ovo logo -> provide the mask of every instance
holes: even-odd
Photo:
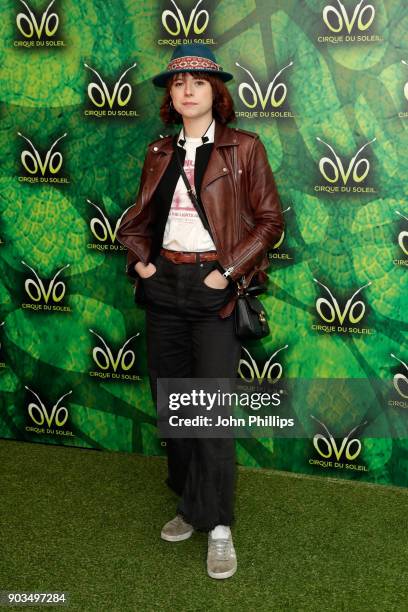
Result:
[[[117,231],[119,227],[123,217],[127,211],[130,207],[125,210],[117,221],[113,230],[109,220],[106,216],[101,208],[97,205],[87,199],[87,202],[93,206],[98,210],[102,217],[102,219],[95,217],[90,221],[90,226],[92,233],[97,240],[101,242],[106,242],[109,238],[112,244],[115,243]]]
[[[273,353],[264,365],[261,373],[259,370],[256,362],[252,357],[249,352],[245,347],[242,347],[247,354],[250,361],[241,358],[239,363],[238,372],[242,379],[251,384],[256,379],[260,384],[266,379],[270,384],[274,384],[281,378],[283,370],[282,365],[278,362],[270,363],[279,352],[288,347],[288,344]],[[246,377],[243,368],[247,368],[248,373]]]
[[[407,82],[404,87],[404,94],[406,99],[408,100],[408,82]],[[408,66],[408,62],[401,60],[401,61],[404,65]]]
[[[328,157],[321,158],[319,164],[319,170],[327,182],[332,183],[337,183],[341,177],[344,185],[346,185],[351,175],[354,182],[359,183],[363,181],[368,175],[370,167],[369,159],[363,158],[356,162],[358,156],[365,148],[376,140],[376,138],[373,139],[360,148],[351,160],[346,170],[341,160],[332,147],[327,143],[318,137],[316,137],[318,141],[326,145],[334,155],[335,161]],[[333,177],[329,175],[326,169],[328,166],[333,173]]]
[[[316,302],[316,309],[321,319],[328,323],[333,323],[337,319],[341,326],[347,317],[350,323],[355,324],[359,323],[364,316],[366,307],[363,301],[360,300],[353,303],[355,296],[363,289],[371,284],[371,281],[356,291],[346,303],[342,311],[340,308],[338,302],[331,292],[328,287],[323,284],[315,278],[312,279],[324,288],[328,292],[331,301],[325,298],[318,298]],[[324,313],[322,308],[323,306],[328,309],[328,314]]]
[[[310,416],[323,427],[328,436],[317,434],[313,437],[313,445],[317,452],[325,459],[330,459],[334,453],[336,459],[338,462],[344,453],[347,460],[352,461],[358,457],[362,448],[361,441],[356,438],[350,439],[350,436],[360,427],[368,423],[365,421],[356,427],[353,428],[342,441],[340,447],[338,447],[335,439],[326,426],[312,415]]]
[[[31,418],[38,426],[43,426],[45,421],[49,428],[55,421],[55,425],[59,427],[63,426],[69,417],[67,408],[63,406],[59,406],[59,403],[66,397],[72,393],[72,390],[62,396],[53,407],[50,414],[38,395],[27,386],[24,387],[33,394],[37,399],[38,403],[31,402],[28,407],[28,411]]]
[[[21,34],[26,38],[33,38],[35,34],[39,40],[44,32],[47,37],[52,37],[57,31],[59,24],[59,16],[55,13],[48,13],[55,0],[52,0],[42,15],[40,23],[39,24],[34,14],[27,4],[24,0],[20,0],[22,4],[26,7],[28,14],[22,13],[18,13],[16,20],[17,27]]]
[[[134,364],[136,359],[134,351],[129,349],[125,351],[125,347],[136,337],[140,335],[138,333],[130,338],[123,344],[115,359],[111,350],[103,338],[93,330],[89,328],[89,331],[99,338],[103,344],[105,348],[95,347],[93,350],[92,355],[95,362],[100,369],[105,371],[110,369],[111,367],[115,373],[120,365],[120,366],[123,371],[129,371]]]
[[[338,33],[342,31],[345,26],[349,35],[356,24],[359,31],[366,31],[373,23],[375,16],[375,9],[373,5],[369,4],[362,7],[364,0],[361,0],[355,7],[353,13],[350,17],[345,7],[340,0],[336,0],[339,6],[339,9],[332,5],[327,5],[323,11],[323,20],[327,27],[333,32]]]
[[[401,249],[404,253],[406,255],[408,255],[408,245],[406,245],[406,243],[408,239],[408,231],[404,230],[405,231],[401,231],[398,237],[398,243]],[[408,221],[408,218],[403,215],[398,211],[395,211],[396,213],[397,214],[407,221]]]
[[[57,151],[52,153],[53,149],[58,142],[68,134],[64,134],[53,143],[51,147],[47,152],[44,161],[42,159],[38,151],[30,140],[18,132],[18,135],[25,139],[30,145],[33,151],[24,150],[21,155],[21,162],[25,170],[32,175],[37,174],[39,170],[43,177],[48,170],[52,174],[56,174],[61,168],[63,161],[63,157],[61,153]]]
[[[293,60],[290,63],[279,71],[274,78],[268,85],[266,93],[263,93],[259,84],[250,71],[236,62],[236,65],[244,70],[249,75],[253,82],[253,85],[243,81],[239,86],[238,90],[238,94],[244,105],[253,110],[259,103],[264,111],[269,100],[272,108],[278,108],[284,103],[287,93],[287,86],[281,82],[277,82],[277,80],[284,70],[293,65]]]
[[[138,64],[135,63],[126,70],[125,70],[115,84],[111,94],[108,87],[98,72],[85,63],[84,66],[90,70],[96,75],[100,82],[100,84],[93,82],[88,84],[87,92],[90,99],[95,106],[99,108],[103,107],[107,103],[111,110],[116,101],[119,107],[123,107],[127,105],[132,95],[132,88],[130,84],[126,82],[121,84],[123,77],[133,68]]]
[[[285,236],[285,230],[283,230],[282,234],[279,240],[274,244],[272,248],[275,249],[279,248],[282,244],[284,240]],[[290,205],[288,208],[282,211],[283,214],[287,212],[291,209]]]
[[[61,281],[56,282],[57,277],[62,271],[70,266],[70,264],[68,264],[59,270],[50,281],[47,290],[45,287],[43,282],[34,269],[23,261],[20,262],[30,269],[34,273],[36,280],[30,279],[26,279],[24,287],[27,293],[33,302],[40,302],[42,299],[47,305],[50,299],[55,303],[60,303],[65,294],[66,288],[64,282],[60,280]]]
[[[396,390],[402,398],[408,399],[408,379],[407,375],[397,373],[393,379],[393,384]],[[391,356],[402,364],[408,373],[408,365],[401,360],[393,354],[391,352]]]
[[[197,9],[203,0],[199,0],[196,5],[190,13],[187,23],[182,12],[173,0],[171,2],[175,8],[176,12],[167,9],[163,11],[161,20],[163,26],[168,33],[173,36],[179,36],[182,29],[185,36],[187,38],[192,27],[194,34],[199,35],[203,33],[207,27],[209,22],[209,12],[203,9],[199,11]]]

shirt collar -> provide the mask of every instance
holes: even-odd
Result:
[[[208,140],[205,144],[214,143],[215,127],[215,121],[214,118],[208,130],[205,135],[207,138],[208,136]],[[177,142],[178,146],[182,146],[184,145],[180,144],[180,138],[181,140],[185,137],[183,128],[181,128],[178,138]],[[201,146],[203,145],[198,145]]]

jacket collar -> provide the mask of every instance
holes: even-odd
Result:
[[[215,132],[214,143],[216,148],[226,146],[238,145],[238,139],[235,130],[225,125],[215,121]]]
[[[215,124],[214,143],[214,147],[217,148],[225,146],[229,146],[238,145],[238,139],[234,130],[231,128],[216,121]],[[171,154],[173,150],[172,140],[173,142],[173,136],[166,136],[160,141],[155,143],[155,145],[160,152],[167,154]]]

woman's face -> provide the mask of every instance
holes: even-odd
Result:
[[[175,110],[184,118],[193,119],[203,118],[208,114],[208,118],[212,118],[213,93],[211,84],[207,81],[198,76],[188,73],[180,73],[175,76],[170,89],[170,93]]]

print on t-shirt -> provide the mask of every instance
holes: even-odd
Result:
[[[170,250],[181,251],[205,251],[216,250],[210,235],[204,227],[200,218],[187,192],[187,188],[180,174],[174,193],[163,237],[163,247]],[[196,149],[203,144],[201,138],[186,138],[185,146],[186,154],[184,164],[184,170],[191,185],[195,187],[194,182],[194,177]]]
[[[188,223],[193,218],[199,216],[191,201],[186,189],[184,182],[181,177],[180,177],[175,190],[172,203],[169,214],[169,218],[183,220]],[[184,170],[190,184],[194,187],[194,177],[195,159],[187,159],[187,154],[184,164]]]
[[[211,237],[203,225],[198,213],[187,192],[187,188],[180,174],[173,196],[169,213],[164,231],[163,242],[163,247],[172,251],[215,251],[216,249]],[[194,179],[194,172],[196,153],[197,148],[202,146],[203,143],[201,138],[192,138],[186,137],[184,147],[186,154],[184,161],[184,170],[191,186],[195,188]],[[208,131],[209,142],[214,142],[214,125]]]

